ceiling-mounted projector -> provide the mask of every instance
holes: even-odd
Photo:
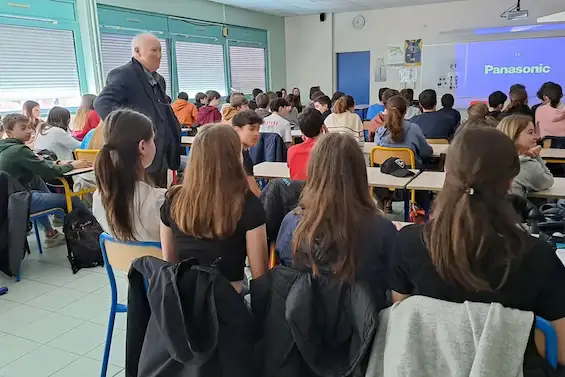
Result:
[[[510,21],[515,20],[528,18],[529,14],[528,10],[522,10],[521,8],[521,4],[520,0],[518,0],[516,5],[508,9],[504,12],[501,15],[502,18],[505,18]]]

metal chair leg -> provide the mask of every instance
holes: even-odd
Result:
[[[41,254],[43,253],[41,241],[40,237],[39,230],[36,219],[33,219],[32,221],[34,228],[35,235],[39,250],[40,255]]]

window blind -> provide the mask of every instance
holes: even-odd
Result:
[[[24,27],[0,24],[0,111],[21,111],[21,103],[27,100],[38,100],[43,108],[55,105],[68,106],[78,106],[81,94],[73,31],[67,30],[61,30],[42,28]]]
[[[226,89],[225,66],[224,62],[223,49],[221,45],[176,41],[175,45],[176,49],[176,60],[179,90],[187,93],[191,99],[198,92],[205,92],[209,90],[214,90],[218,92],[223,96],[227,94]]]
[[[265,91],[266,85],[265,69],[266,65],[265,58],[265,49],[254,47],[230,46],[229,49],[230,64],[231,86],[233,90],[247,94],[251,94],[254,88],[258,88]]]
[[[101,33],[101,41],[103,64],[104,77],[106,79],[109,72],[116,68],[125,64],[131,60],[132,56],[132,49],[131,45],[133,38],[133,36],[105,33]],[[161,43],[162,55],[160,67],[157,71],[165,80],[167,88],[167,94],[171,96],[171,85],[168,56],[167,44],[166,40],[159,39]]]

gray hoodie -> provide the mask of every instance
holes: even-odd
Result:
[[[550,188],[554,183],[553,176],[540,156],[534,158],[529,156],[519,155],[520,167],[520,171],[513,181],[510,189],[510,193],[526,197],[530,191],[541,191]]]

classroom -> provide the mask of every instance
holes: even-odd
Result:
[[[565,368],[565,152],[565,2],[551,0],[227,0],[0,0],[0,377],[312,377],[561,376]]]

